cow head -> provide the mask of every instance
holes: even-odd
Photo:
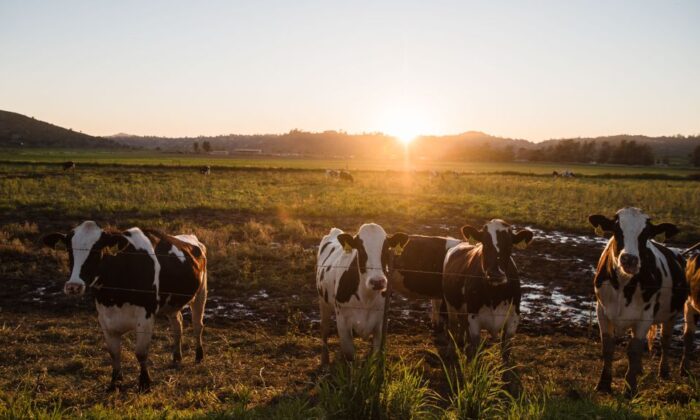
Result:
[[[87,285],[93,282],[98,274],[99,265],[107,248],[113,246],[123,249],[127,247],[129,243],[125,236],[119,233],[106,232],[93,221],[85,221],[67,234],[59,233],[53,233],[44,237],[43,241],[46,246],[53,247],[61,241],[67,248],[71,270],[70,279],[64,284],[64,292],[69,295],[80,295],[84,293]]]
[[[514,232],[511,226],[503,220],[497,219],[493,219],[484,225],[480,230],[469,225],[462,226],[462,233],[465,239],[475,241],[481,243],[483,250],[483,254],[481,260],[481,269],[486,278],[493,285],[505,284],[508,281],[506,273],[511,260],[511,255],[513,246],[524,248],[533,240],[533,233],[529,230],[525,229]]]
[[[670,237],[678,233],[677,227],[669,222],[655,225],[651,222],[649,217],[638,208],[628,207],[619,210],[612,220],[602,215],[591,215],[588,219],[598,232],[602,231],[613,234],[611,249],[613,253],[615,267],[619,268],[623,274],[630,276],[637,274],[641,268],[641,250],[645,249],[647,241],[657,236]]]
[[[361,284],[369,290],[382,291],[386,289],[388,281],[387,278],[390,254],[389,253],[392,249],[405,246],[409,239],[405,233],[398,233],[388,236],[382,227],[373,223],[362,225],[357,233],[354,237],[349,234],[345,233],[338,235],[337,240],[346,250],[356,250],[358,260]]]

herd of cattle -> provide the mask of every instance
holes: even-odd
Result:
[[[480,343],[482,330],[501,338],[501,350],[505,363],[509,360],[510,342],[520,322],[521,287],[512,248],[525,248],[533,239],[533,233],[527,229],[517,230],[503,220],[495,219],[480,227],[462,226],[463,239],[395,233],[389,236],[379,224],[363,224],[354,236],[334,227],[321,241],[317,253],[316,281],[320,310],[322,347],[321,364],[329,363],[328,339],[331,329],[331,314],[335,315],[342,355],[349,360],[354,358],[353,335],[373,339],[373,350],[379,350],[383,333],[388,288],[409,298],[432,300],[432,326],[439,332],[447,322],[447,331],[460,346],[468,339],[468,354],[472,355]],[[149,387],[148,352],[156,314],[165,314],[170,320],[174,338],[173,361],[181,362],[182,310],[188,304],[191,309],[196,340],[196,362],[203,360],[202,336],[204,307],[207,295],[207,249],[194,235],[171,236],[158,231],[133,228],[120,232],[103,230],[94,221],[85,221],[67,234],[54,233],[44,237],[44,243],[52,248],[61,241],[68,251],[71,273],[64,287],[65,294],[82,295],[88,287],[93,288],[99,321],[113,365],[111,388],[121,380],[120,354],[122,334],[136,330],[135,352],[141,368],[139,386]],[[622,208],[611,218],[594,214],[588,219],[599,234],[607,233],[610,238],[600,258],[594,280],[598,321],[602,344],[603,367],[597,390],[611,392],[612,366],[616,335],[631,329],[627,353],[629,364],[625,379],[625,391],[629,396],[635,394],[645,340],[650,346],[660,326],[662,354],[659,367],[660,377],[669,376],[668,350],[674,324],[684,312],[684,346],[681,373],[688,374],[697,318],[700,313],[700,265],[696,256],[687,261],[680,253],[653,239],[662,236],[671,237],[679,231],[670,223],[655,224],[637,208]],[[105,251],[116,246],[117,253]]]

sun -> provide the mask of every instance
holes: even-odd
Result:
[[[407,146],[419,136],[430,133],[431,128],[427,121],[425,114],[411,110],[401,109],[403,110],[396,110],[388,116],[383,124],[385,133],[396,138],[402,145]]]

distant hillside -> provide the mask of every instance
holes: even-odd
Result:
[[[66,148],[119,148],[124,147],[116,142],[99,137],[92,136],[60,127],[16,113],[5,111],[0,111],[0,147],[43,147]]]

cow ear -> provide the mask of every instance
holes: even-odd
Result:
[[[524,229],[515,233],[511,233],[513,246],[520,249],[524,249],[532,242],[534,235],[532,231]]]
[[[469,225],[464,225],[461,229],[462,234],[465,240],[471,243],[476,243],[482,241],[482,232],[473,227]]]
[[[66,238],[68,237],[64,234],[60,233],[52,233],[48,235],[47,235],[42,238],[43,244],[48,247],[54,248],[56,244],[60,241],[67,245]]]
[[[615,222],[602,215],[590,215],[588,218],[589,222],[595,227],[595,233],[599,236],[603,236],[604,232],[614,232],[615,228]]]
[[[128,239],[124,235],[120,233],[103,232],[102,236],[100,240],[101,244],[101,248],[108,247],[116,247],[118,252],[124,251],[129,244]]]
[[[407,234],[400,232],[387,238],[387,243],[389,248],[393,248],[395,254],[399,257],[402,253],[404,248],[409,241],[409,238]]]
[[[350,253],[354,247],[356,249],[355,240],[350,234],[344,233],[342,233],[338,235],[337,239],[338,241],[341,245],[346,253]]]
[[[679,229],[674,224],[668,223],[662,223],[658,225],[652,225],[652,236],[656,238],[660,242],[665,242],[666,239],[672,237],[678,233],[679,233]]]

